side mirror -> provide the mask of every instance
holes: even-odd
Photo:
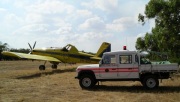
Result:
[[[100,60],[99,65],[100,67],[103,63],[103,60]]]

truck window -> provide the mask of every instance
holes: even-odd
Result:
[[[103,64],[115,64],[116,63],[116,59],[115,55],[108,55],[104,56],[103,60]]]
[[[120,55],[119,58],[119,63],[122,64],[132,64],[132,55]]]

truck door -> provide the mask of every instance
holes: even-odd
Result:
[[[118,75],[117,70],[117,59],[116,61],[117,57],[116,55],[104,55],[99,68],[100,70],[99,69],[100,73],[99,74],[100,78],[104,79],[107,78],[108,79],[117,78],[117,73]]]
[[[118,68],[118,78],[123,79],[135,78],[139,78],[139,77],[138,62],[135,57],[135,55],[131,54],[133,55],[129,54],[130,55],[126,54],[128,55],[119,55],[119,62],[117,70]]]

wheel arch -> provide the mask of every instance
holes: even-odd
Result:
[[[140,75],[140,80],[142,80],[147,76],[153,76],[157,78],[158,79],[168,79],[170,77],[170,73],[168,72],[157,72],[155,73],[145,73]]]
[[[82,78],[80,77],[84,75],[89,75],[93,77],[95,80],[96,78],[94,72],[90,70],[83,70],[79,72],[78,75],[78,79]]]
[[[145,77],[149,76],[153,76],[158,78],[158,74],[156,73],[145,73],[140,75],[140,80],[144,80]]]

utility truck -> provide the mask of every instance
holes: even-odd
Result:
[[[176,63],[171,63],[168,61],[163,61],[154,63],[144,58],[143,57],[141,53],[134,51],[130,51],[124,50],[126,51],[107,52],[103,53],[103,56],[99,63],[99,64],[82,65],[77,67],[76,72],[77,72],[77,76],[75,78],[79,79],[79,83],[81,87],[85,89],[89,89],[95,86],[97,82],[102,81],[140,81],[145,88],[149,89],[153,89],[158,87],[159,85],[159,79],[167,79],[171,77],[170,75],[178,71],[178,64]]]

